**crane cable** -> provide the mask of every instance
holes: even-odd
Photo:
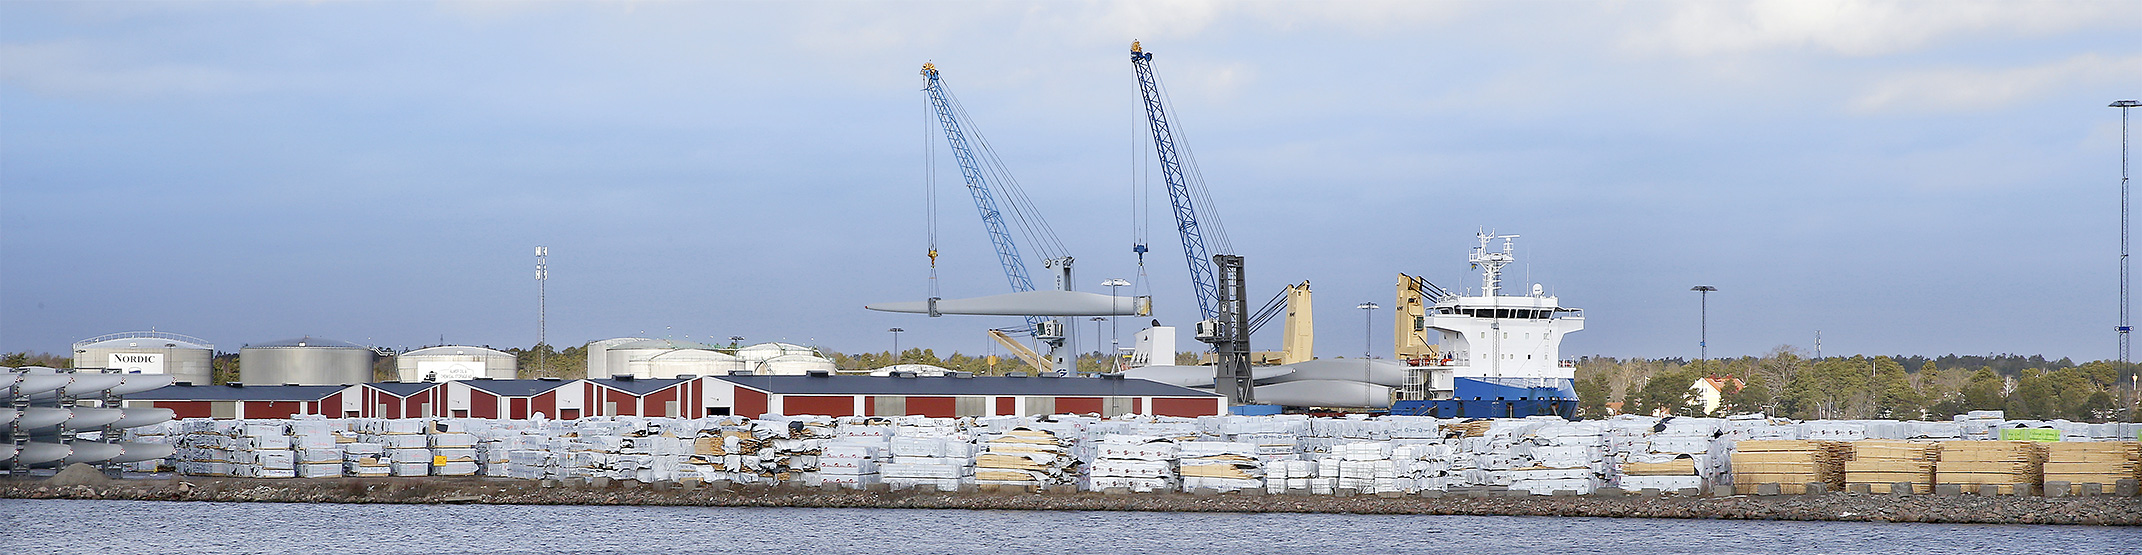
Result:
[[[932,128],[936,123],[934,108],[925,94],[923,105],[923,123],[921,136],[925,161],[925,206],[929,264],[928,291],[930,298],[938,298],[940,294],[937,263],[938,253],[938,207],[935,183],[935,162],[934,143],[932,139]]]

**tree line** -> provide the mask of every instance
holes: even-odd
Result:
[[[1746,387],[1726,390],[1714,415],[1760,413],[1797,419],[1858,419],[1945,420],[1972,410],[2003,410],[2009,419],[2064,419],[2076,421],[2142,421],[2142,406],[2137,406],[2136,366],[2103,361],[2076,364],[2066,359],[2050,361],[2038,356],[1997,355],[1897,356],[1863,356],[1810,358],[1796,348],[1783,345],[1762,356],[1705,360],[1580,358],[1576,372],[1580,406],[1586,415],[1608,414],[1611,405],[1623,413],[1703,414],[1702,406],[1691,386],[1704,377],[1734,377]]]

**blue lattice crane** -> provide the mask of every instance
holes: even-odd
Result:
[[[1184,141],[1167,120],[1167,99],[1151,68],[1152,53],[1145,52],[1135,40],[1131,47],[1131,58],[1139,84],[1163,179],[1166,184],[1202,320],[1196,325],[1196,339],[1213,345],[1216,353],[1215,388],[1233,404],[1254,403],[1249,363],[1249,319],[1241,257],[1227,252],[1232,250],[1216,217],[1212,218],[1211,234],[1222,254],[1212,254],[1207,245],[1208,234],[1196,205],[1202,199],[1208,211],[1212,208],[1194,161],[1177,147]]]
[[[1018,224],[1043,253],[1046,265],[1057,272],[1057,290],[1070,290],[1072,258],[1062,254],[1062,246],[1023,195],[977,133],[978,148],[968,140],[967,118],[962,108],[944,90],[940,74],[934,63],[925,63],[920,73],[926,78],[926,90],[932,108],[943,129],[1008,282],[1014,292],[1029,292],[1036,290],[1003,212],[998,209],[997,195],[990,185],[992,173],[1005,191],[1005,205],[1011,209]],[[1026,316],[1026,330],[1058,352],[1069,341],[1073,328],[1060,320],[1039,316]],[[1064,356],[1051,354],[1060,370],[1069,370]],[[936,253],[933,246],[931,253],[933,264]]]

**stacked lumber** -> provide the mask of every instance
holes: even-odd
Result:
[[[1996,485],[2000,494],[2016,494],[2018,485],[2028,489],[2041,483],[2045,454],[2043,443],[2031,441],[1964,441],[1942,441],[1936,469],[1936,483],[1962,485],[1968,492],[1984,485]]]
[[[1472,421],[1443,424],[1440,427],[1446,437],[1483,437],[1492,427],[1495,421],[1489,420],[1477,420]]]
[[[1264,462],[1256,456],[1260,445],[1241,442],[1221,442],[1187,441],[1178,443],[1178,472],[1182,480],[1182,489],[1187,492],[1207,487],[1219,491],[1234,491],[1264,487]]]
[[[1896,440],[1862,440],[1849,443],[1852,458],[1843,463],[1847,485],[1867,484],[1873,493],[1893,493],[1895,483],[1909,483],[1913,493],[1925,494],[1932,493],[1935,476],[1935,466],[1941,446],[1937,442]]]
[[[1694,458],[1683,457],[1661,462],[1629,462],[1622,465],[1622,475],[1627,476],[1691,476],[1697,474]]]
[[[977,455],[975,461],[975,479],[977,483],[1031,487],[1075,483],[1077,460],[1069,455],[1070,440],[1059,437],[1052,431],[1021,426],[987,439],[982,443],[985,451]]]
[[[1843,464],[1851,455],[1845,442],[1808,440],[1751,440],[1737,442],[1730,459],[1737,494],[1755,494],[1759,485],[1769,483],[1779,484],[1780,493],[1795,494],[1806,493],[1808,483],[1823,483],[1832,488],[1840,489],[1845,485]]]
[[[2102,484],[2108,490],[2120,480],[2142,479],[2142,464],[2137,461],[2142,458],[2142,442],[2121,441],[2117,442],[2064,442],[2044,444],[2045,456],[2043,479],[2047,482],[2069,482],[2073,488],[2088,483]]]

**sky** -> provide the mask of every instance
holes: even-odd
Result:
[[[535,344],[539,314],[532,248],[550,247],[546,336],[556,346],[620,336],[795,342],[851,353],[912,346],[976,354],[1000,352],[983,333],[1017,319],[879,314],[861,306],[929,296],[929,191],[936,191],[940,295],[954,299],[1009,291],[926,101],[919,66],[930,61],[1076,260],[1076,288],[1095,292],[1107,278],[1137,279],[1163,323],[1188,326],[1197,310],[1151,152],[1128,47],[1136,39],[1149,51],[1215,203],[1199,208],[1222,221],[1245,265],[1253,305],[1295,282],[1312,282],[1319,356],[1390,355],[1391,313],[1355,309],[1363,301],[1391,307],[1400,271],[1452,288],[1479,287],[1464,258],[1481,230],[1520,235],[1508,281],[1540,284],[1588,319],[1562,346],[1563,356],[1694,357],[1706,326],[1711,356],[1760,355],[1782,345],[1837,354],[2021,353],[2089,360],[2114,358],[2118,317],[2121,114],[2108,103],[2142,96],[2142,8],[2130,1],[1874,2],[1808,0],[1776,2],[0,2],[0,351],[66,352],[77,339],[149,328],[204,338],[224,350],[306,334],[382,346]],[[1278,348],[1276,322],[1252,341],[1256,349]],[[1117,329],[1125,344],[1144,319],[1125,318]],[[1130,245],[1148,241],[1143,280]],[[1694,285],[1711,285],[1706,318]]]

